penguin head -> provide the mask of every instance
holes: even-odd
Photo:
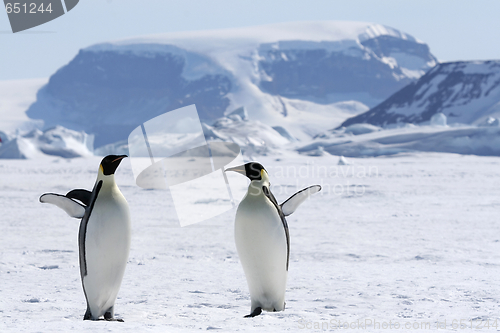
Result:
[[[243,165],[226,169],[225,171],[232,171],[237,172],[248,177],[252,181],[269,182],[269,178],[268,174],[266,170],[260,163],[256,162],[250,162]]]
[[[109,176],[114,174],[122,159],[128,157],[127,155],[109,155],[105,157],[102,159],[99,169],[99,175]]]

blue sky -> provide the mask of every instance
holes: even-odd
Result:
[[[12,34],[6,12],[0,12],[0,80],[48,77],[72,59],[80,49],[99,42],[140,35],[167,32],[226,28],[295,21],[334,20],[360,21],[384,24],[408,33],[428,44],[433,54],[442,61],[500,59],[500,21],[498,17],[500,10],[500,1],[496,0],[414,0],[269,0],[146,0],[80,0],[79,4],[70,12],[52,21],[24,32]]]

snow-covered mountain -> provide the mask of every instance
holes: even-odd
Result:
[[[437,63],[427,45],[406,34],[382,25],[356,22],[301,22],[225,30],[173,33],[128,39],[91,46],[80,51],[74,59],[55,73],[37,95],[37,100],[26,113],[30,118],[43,120],[46,126],[61,125],[71,129],[94,134],[96,147],[126,139],[131,130],[145,121],[165,112],[187,105],[196,104],[201,120],[210,125],[217,119],[241,107],[245,107],[251,119],[272,127],[281,126],[299,140],[306,139],[323,131],[337,126],[348,117],[368,110],[401,88],[417,79]]]
[[[443,113],[447,118],[447,123],[478,124],[487,122],[489,118],[494,118],[500,116],[500,61],[471,61],[469,62],[459,62],[443,63],[436,66],[415,82],[411,83],[391,96],[383,102],[365,113],[356,116],[345,121],[341,126],[347,126],[358,123],[367,123],[379,126],[385,126],[398,123],[428,123],[432,116],[438,113]]]

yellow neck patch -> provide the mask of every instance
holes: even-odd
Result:
[[[269,176],[266,170],[265,169],[261,169],[261,179],[263,180],[267,180],[265,181],[269,180]]]

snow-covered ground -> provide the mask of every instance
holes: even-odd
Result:
[[[8,80],[0,81],[0,131],[9,132],[15,132],[16,129],[26,130],[32,129],[37,122],[26,115],[25,112],[32,103],[36,101],[36,92],[49,81],[45,78],[40,79]]]
[[[439,331],[453,331],[452,325],[461,321],[470,326],[470,320],[490,321],[490,326],[499,318],[500,296],[500,237],[497,229],[500,204],[500,158],[431,153],[417,153],[374,158],[347,158],[348,165],[338,166],[338,156],[309,157],[288,155],[258,159],[270,172],[274,193],[280,202],[303,186],[316,183],[323,185],[323,191],[315,195],[288,218],[291,240],[291,258],[284,312],[263,314],[253,319],[242,318],[250,311],[249,293],[236,251],[233,236],[234,209],[210,221],[221,226],[177,227],[173,205],[168,192],[142,189],[134,185],[130,162],[126,159],[117,171],[116,179],[130,206],[133,220],[132,246],[128,265],[116,305],[116,315],[126,323],[82,321],[86,305],[79,278],[77,236],[79,223],[54,206],[38,203],[39,194],[50,191],[64,193],[73,188],[92,188],[100,157],[70,159],[48,158],[29,160],[0,160],[0,332],[96,332],[189,332],[205,330],[269,332],[286,331],[301,332],[333,330],[335,324],[350,324],[353,332],[358,319],[361,324],[377,322],[380,327],[369,326],[364,330],[385,332],[384,325],[411,325],[425,331],[427,323],[434,329],[446,321],[447,328]]]
[[[331,130],[321,134],[314,140],[304,146],[300,143],[296,144],[297,150],[305,154],[316,154],[319,148],[331,154],[355,157],[377,156],[420,151],[425,152],[439,152],[465,154],[472,154],[486,156],[500,156],[500,128],[496,119],[492,118],[493,126],[475,126],[456,124],[449,126],[438,125],[416,126],[412,124],[406,124],[406,126],[389,129],[384,129],[368,124],[355,124],[335,130]]]

